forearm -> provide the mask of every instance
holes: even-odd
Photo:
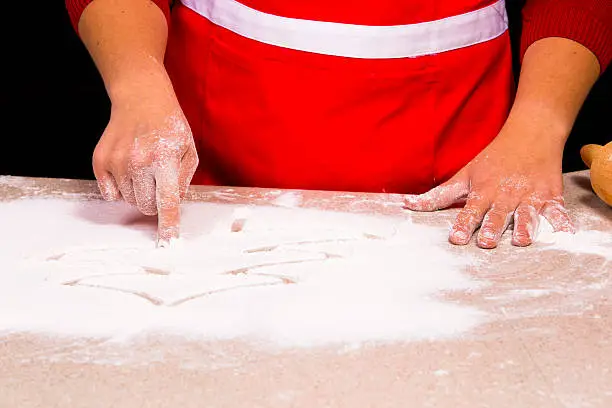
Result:
[[[571,40],[551,37],[542,39],[532,44],[526,51],[524,55],[516,98],[505,127],[514,130],[511,137],[523,137],[534,143],[562,151],[580,109],[587,95],[599,76],[600,67],[596,56],[585,47]]]
[[[150,0],[94,0],[84,11],[79,21],[78,28],[81,37],[102,76],[111,100],[120,100],[123,93],[130,89],[138,88],[141,83],[144,89],[153,82],[170,87],[163,65],[168,30],[166,19],[161,9]]]

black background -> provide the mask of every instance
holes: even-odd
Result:
[[[17,22],[20,27],[2,36],[6,44],[3,48],[2,64],[5,70],[0,97],[0,109],[1,115],[0,174],[27,176],[93,179],[91,156],[96,143],[109,118],[110,105],[101,80],[87,52],[73,30],[62,0],[44,0],[14,18],[28,16]],[[589,143],[604,144],[612,139],[612,73],[609,68],[595,86],[582,110],[566,146],[564,161],[564,172],[585,169],[579,155],[580,146]],[[520,33],[520,0],[509,0],[508,4],[513,42],[516,50]]]

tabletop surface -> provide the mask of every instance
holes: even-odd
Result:
[[[507,235],[496,250],[480,250],[473,244],[459,248],[446,243],[448,251],[466,254],[477,260],[462,271],[481,284],[478,288],[448,295],[448,301],[463,304],[482,312],[487,318],[466,332],[456,336],[344,346],[261,348],[241,339],[202,341],[170,332],[126,342],[83,337],[61,337],[50,334],[0,330],[0,407],[407,407],[612,407],[612,234],[612,209],[599,200],[591,191],[587,171],[564,175],[567,206],[580,231],[599,231],[599,252],[538,244],[525,248],[512,248]],[[92,181],[27,178],[0,176],[0,216],[3,204],[30,199],[49,198],[68,201],[100,201],[97,189]],[[405,213],[398,195],[310,191],[292,191],[299,207],[395,217]],[[185,201],[225,204],[267,205],[288,192],[284,190],[195,186]],[[410,220],[415,224],[440,227],[449,225],[458,209],[428,213],[409,213]]]

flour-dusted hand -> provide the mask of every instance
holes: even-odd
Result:
[[[197,152],[189,125],[172,92],[164,86],[160,87],[131,89],[121,98],[114,100],[110,121],[94,152],[93,167],[101,193],[106,200],[116,200],[121,198],[137,207],[145,215],[158,215],[159,224],[158,233],[158,244],[163,246],[179,235],[180,201],[184,196],[198,164]]]
[[[101,75],[112,104],[111,119],[94,152],[93,167],[103,197],[108,200],[123,199],[139,208],[144,214],[151,215],[159,214],[158,245],[164,246],[179,234],[180,200],[185,193],[198,164],[198,158],[190,128],[178,102],[164,64],[164,59],[168,33],[167,21],[161,9],[153,2],[137,0],[96,0],[88,5],[79,19],[78,32]]]
[[[542,143],[529,143],[517,144],[516,139],[509,134],[501,134],[488,147],[450,180],[422,195],[408,195],[405,202],[406,208],[417,211],[433,211],[446,208],[465,199],[465,205],[458,215],[451,229],[449,240],[452,244],[463,245],[468,243],[479,226],[477,245],[482,248],[493,248],[497,246],[504,232],[513,221],[514,225],[512,244],[518,246],[526,246],[533,243],[538,228],[539,214],[543,215],[550,223],[556,231],[574,232],[574,226],[565,208],[562,196],[563,189],[561,165],[562,146],[548,146]]]
[[[538,227],[539,215],[543,215],[556,231],[576,232],[565,206],[563,198],[562,161],[564,146],[581,106],[600,72],[597,58],[586,48],[577,42],[562,38],[551,37],[537,41],[528,48],[524,55],[516,98],[507,120],[496,138],[473,160],[447,182],[422,195],[406,197],[406,208],[419,211],[432,211],[450,206],[460,200],[467,200],[450,231],[450,241],[455,244],[466,245],[478,227],[477,244],[483,248],[495,248],[510,222],[514,222],[512,243],[517,246],[526,246],[533,243]]]

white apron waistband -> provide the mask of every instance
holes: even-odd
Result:
[[[403,25],[383,26],[369,26],[289,18],[265,13],[246,6],[234,0],[180,0],[184,5],[217,25],[244,37],[260,42],[290,49],[321,54],[345,57],[371,59],[403,58],[430,55],[458,49],[489,41],[503,34],[508,29],[508,20],[504,0],[500,0],[486,7],[467,13],[427,22]]]

